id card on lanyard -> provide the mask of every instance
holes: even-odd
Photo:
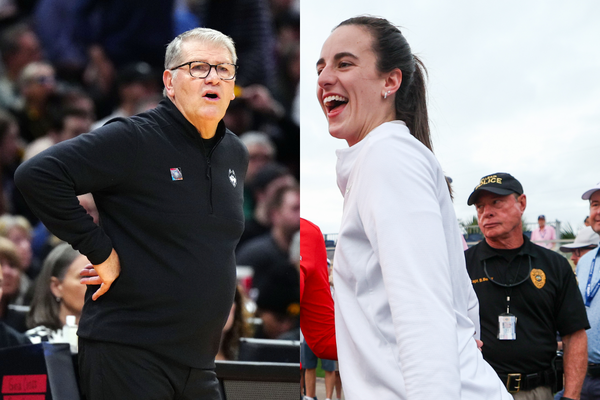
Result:
[[[515,315],[508,313],[504,313],[498,316],[499,323],[498,340],[516,340],[516,328],[517,318]]]
[[[600,247],[599,247],[594,258],[593,258],[592,262],[590,266],[590,270],[585,292],[585,303],[586,307],[590,307],[593,299],[597,293],[600,287],[600,278],[596,283],[592,289],[592,279],[595,267],[595,263],[598,256],[600,252]]]

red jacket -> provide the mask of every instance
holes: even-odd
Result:
[[[300,223],[301,244],[300,253],[301,257],[300,266],[300,323],[302,332],[307,343],[316,356],[323,359],[337,360],[337,348],[335,334],[334,306],[329,283],[327,267],[327,255],[323,236],[319,228],[313,223],[301,218]]]

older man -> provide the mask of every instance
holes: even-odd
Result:
[[[99,275],[86,283],[102,283],[88,289],[79,328],[82,385],[88,399],[219,399],[218,384],[214,371],[214,359],[218,349],[221,331],[233,302],[236,276],[234,250],[243,229],[243,184],[248,161],[248,151],[235,135],[226,129],[222,119],[234,94],[236,53],[230,38],[214,30],[197,28],[179,35],[167,46],[163,76],[165,99],[154,109],[133,117],[116,119],[88,134],[57,144],[22,165],[17,172],[17,184],[32,208],[51,231],[87,256]],[[100,216],[101,226],[95,225],[75,196],[88,192],[93,193]]]
[[[554,252],[533,244],[523,233],[521,219],[526,207],[526,198],[521,184],[510,174],[497,173],[483,177],[468,199],[468,204],[476,207],[479,226],[484,236],[484,240],[466,251],[467,268],[480,303],[481,337],[483,344],[483,356],[496,371],[516,400],[531,399],[552,399],[552,388],[557,379],[552,363],[556,353],[556,331],[560,332],[564,343],[565,398],[578,399],[585,374],[587,341],[585,330],[589,328],[583,304],[572,269],[565,258]]]
[[[600,284],[600,263],[598,269],[595,268],[600,250],[597,248],[590,251],[579,259],[577,266],[577,273],[579,284],[579,288],[583,296],[588,317],[591,327],[587,332],[588,338],[588,368],[581,395],[581,400],[596,400],[600,399],[600,297],[596,297]],[[589,200],[590,206],[590,226],[596,233],[600,234],[600,181],[596,186],[582,194],[582,199]]]
[[[560,247],[560,251],[564,253],[571,253],[571,260],[576,267],[581,257],[582,257],[594,248],[598,247],[598,243],[600,242],[600,236],[589,226],[584,226],[578,233],[573,243],[567,244]]]

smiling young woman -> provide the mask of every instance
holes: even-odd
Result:
[[[337,176],[339,189],[344,197],[344,207],[333,266],[335,294],[335,333],[341,377],[349,400],[369,398],[422,399],[511,399],[493,369],[484,361],[474,339],[475,325],[468,315],[473,289],[466,270],[461,236],[444,174],[433,153],[429,130],[423,65],[414,55],[399,29],[383,18],[355,17],[340,23],[325,41],[317,65],[317,98],[328,121],[330,134],[347,142],[349,147],[338,151]],[[312,312],[317,310],[303,310],[305,319]]]

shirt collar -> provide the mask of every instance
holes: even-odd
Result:
[[[524,243],[519,252],[518,253],[519,256],[526,255],[533,257],[535,257],[537,253],[534,247],[538,245],[533,244],[527,236],[523,234]],[[485,238],[481,243],[481,250],[480,254],[482,260],[491,258],[495,257],[499,257],[498,252],[488,244]]]

